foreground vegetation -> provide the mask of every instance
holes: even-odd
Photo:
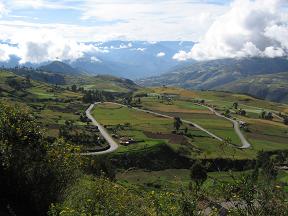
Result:
[[[207,193],[203,184],[207,179],[205,168],[199,162],[191,168],[190,181],[188,187],[183,186],[173,191],[148,191],[134,192],[116,183],[111,182],[105,175],[113,179],[113,175],[109,175],[107,164],[100,167],[101,162],[80,157],[77,153],[77,148],[72,147],[61,140],[50,143],[39,128],[34,118],[28,110],[19,106],[14,107],[8,104],[1,104],[0,122],[1,140],[1,199],[10,211],[20,215],[43,214],[49,208],[48,215],[194,215],[198,215],[205,210],[218,212],[207,207],[215,205],[215,201],[211,201],[212,195]],[[269,155],[259,155],[259,160],[252,173],[248,173],[237,178],[228,185],[218,182],[213,186],[220,191],[227,202],[240,203],[233,205],[230,215],[244,214],[259,215],[287,215],[287,205],[283,188],[275,179],[277,176],[276,163],[283,162],[281,158],[272,159]],[[22,205],[19,206],[17,201],[21,201]],[[96,174],[102,172],[100,176]]]
[[[135,88],[133,92],[112,93],[114,91],[103,92],[91,86],[79,85],[63,85],[57,86],[37,81],[8,72],[1,72],[0,93],[0,215],[48,215],[52,216],[105,215],[174,215],[216,215],[221,212],[230,215],[287,215],[288,182],[287,175],[287,127],[281,119],[274,117],[268,120],[261,117],[263,111],[285,116],[288,106],[266,102],[246,96],[215,92],[192,92],[181,89],[164,87],[151,89]],[[117,151],[109,155],[88,157],[79,154],[84,151],[97,151],[107,148],[107,144],[101,137],[98,130],[90,124],[83,113],[91,101],[115,101],[129,106],[124,106],[108,103],[98,104],[92,113],[95,117],[121,145]],[[214,115],[202,104],[214,106],[221,113],[230,110],[229,114],[248,123],[248,129],[242,127],[242,131],[252,144],[252,149],[242,150],[237,148],[239,141],[230,122]],[[223,138],[224,142],[217,141],[205,133],[181,121],[184,119],[191,120]],[[169,119],[135,110],[132,106],[167,114],[176,117]],[[239,109],[246,110],[246,116],[239,113]]]

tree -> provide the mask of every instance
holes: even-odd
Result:
[[[262,119],[265,119],[266,113],[266,111],[262,111],[261,116]]]
[[[193,180],[195,182],[198,187],[199,187],[206,181],[207,177],[207,172],[206,168],[202,165],[200,161],[196,161],[192,166],[190,170],[191,171],[190,176],[192,181]]]
[[[285,125],[288,125],[288,117],[286,116],[285,116],[283,121]]]
[[[49,142],[44,133],[40,128],[35,117],[30,112],[26,107],[16,104],[8,104],[0,103],[0,194],[1,206],[4,199],[8,204],[13,204],[13,210],[15,210],[17,215],[45,215],[50,204],[59,198],[60,192],[73,180],[79,172],[78,168],[81,164],[79,152],[74,146],[68,145],[63,141]]]
[[[132,101],[132,96],[129,96],[125,98],[125,104],[127,105],[131,105]]]
[[[141,104],[141,98],[139,97],[137,101],[138,104]]]
[[[186,126],[185,130],[185,134],[189,133],[188,132],[188,128]]]
[[[182,122],[180,118],[181,117],[175,117],[174,120],[174,127],[176,130],[177,131],[178,131],[183,123]]]
[[[238,114],[242,116],[246,116],[246,111],[242,109],[241,108],[238,112]]]
[[[228,119],[231,115],[230,116],[231,113],[229,109],[227,109],[224,114],[224,116],[228,117]]]
[[[264,111],[261,113],[261,117],[262,119],[271,120],[273,119],[273,113],[272,112],[268,112],[268,113]]]
[[[32,215],[35,215],[35,211],[45,208],[48,204],[44,201],[46,199],[38,199],[43,196],[44,191],[41,190],[46,182],[48,172],[45,158],[46,154],[44,137],[42,132],[35,119],[28,110],[28,109],[19,105],[5,104],[0,103],[0,169],[4,169],[1,173],[0,190],[0,199],[6,198],[10,202],[17,202],[14,197],[17,197],[18,201],[21,200],[21,210],[34,206]]]
[[[71,90],[74,92],[78,91],[77,90],[77,86],[75,84],[71,86]]]
[[[234,109],[238,109],[238,102],[234,102],[233,105]]]
[[[272,112],[269,112],[265,117],[265,119],[270,120],[274,119],[273,118],[273,116]]]

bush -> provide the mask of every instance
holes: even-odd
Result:
[[[42,215],[46,213],[51,202],[57,201],[60,196],[63,189],[77,176],[76,174],[80,168],[81,162],[79,154],[75,154],[78,150],[74,147],[69,145],[62,140],[57,140],[53,143],[48,142],[38,124],[27,108],[20,105],[5,104],[0,103],[0,197],[0,201],[5,200],[6,204],[10,206],[20,215]]]
[[[56,205],[52,205],[48,214],[50,216],[55,216],[62,215],[60,216],[97,215],[123,215],[127,216],[144,215],[154,215],[152,210],[145,199],[130,192],[123,187],[109,181],[109,180],[102,178],[94,178],[90,176],[85,176],[80,179],[66,191],[65,201],[61,204]]]

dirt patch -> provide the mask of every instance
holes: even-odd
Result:
[[[281,122],[271,121],[263,119],[247,119],[247,122],[252,124],[261,125],[267,125],[278,126],[282,128],[286,128],[285,127],[287,128],[288,127]]]
[[[179,144],[187,142],[187,140],[183,135],[171,134],[154,133],[145,131],[144,133],[147,137],[155,139],[165,139],[169,140],[169,143],[174,144]]]
[[[251,138],[259,140],[263,140],[273,142],[275,143],[276,142],[280,144],[283,144],[287,143],[287,137],[283,136],[276,136],[265,134],[259,134],[259,132],[252,132],[251,134],[247,134],[249,138]]]

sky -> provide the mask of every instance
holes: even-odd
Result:
[[[58,58],[62,60],[67,59],[78,59],[88,52],[103,52],[98,47],[86,42],[92,42],[114,40],[142,40],[146,41],[183,40],[198,42],[189,52],[179,51],[172,59],[179,61],[184,61],[189,59],[204,60],[230,57],[261,56],[275,57],[286,55],[288,47],[288,25],[287,0],[147,0],[0,0],[0,61],[8,61],[11,55],[16,55],[21,59],[21,63],[31,62],[36,63],[52,60]]]

